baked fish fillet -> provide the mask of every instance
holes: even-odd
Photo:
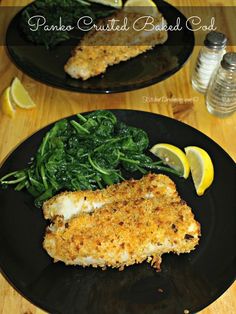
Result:
[[[146,199],[161,196],[159,197],[165,198],[169,197],[176,202],[181,200],[175,188],[175,185],[171,179],[167,176],[159,174],[149,174],[138,180],[129,180],[121,182],[121,183],[109,186],[106,189],[93,191],[91,190],[84,191],[66,192],[61,193],[53,197],[43,204],[43,211],[45,219],[54,220],[57,216],[61,216],[65,221],[83,212],[88,213],[92,212],[96,209],[100,208],[105,205],[111,203],[125,200],[127,201],[142,198]]]
[[[166,22],[160,13],[153,19],[152,23],[159,26],[159,30],[147,30],[142,30],[145,24],[145,20],[141,14],[133,13],[121,10],[114,15],[102,20],[98,25],[99,26],[111,25],[112,17],[116,20],[121,21],[127,18],[129,30],[127,31],[97,31],[94,29],[88,32],[83,38],[78,46],[73,50],[73,54],[64,67],[66,73],[68,73],[73,78],[85,80],[103,73],[106,71],[107,67],[128,60],[141,54],[148,50],[152,49],[155,45],[164,43],[168,37],[167,31],[160,27]]]
[[[165,188],[167,193],[158,193],[158,189],[151,187],[149,193],[153,193],[154,197],[149,198],[144,198],[137,195],[136,199],[127,199],[125,193],[122,199],[105,204],[101,207],[89,213],[82,212],[76,216],[66,221],[63,217],[57,216],[54,220],[53,224],[47,229],[44,240],[43,246],[50,256],[56,261],[61,261],[68,265],[75,265],[99,267],[104,268],[108,266],[122,270],[126,266],[147,261],[156,269],[160,269],[161,259],[162,254],[170,252],[178,253],[187,253],[194,249],[199,242],[200,230],[200,225],[195,219],[190,207],[183,201],[178,196],[173,182],[166,176],[160,175],[159,179],[169,182]],[[173,197],[167,195],[170,186],[176,193],[172,193]],[[152,175],[158,177],[159,175]]]

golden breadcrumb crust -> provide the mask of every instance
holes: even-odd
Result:
[[[90,213],[81,213],[77,216],[72,218],[68,221],[59,216],[56,217],[52,226],[47,230],[44,241],[44,247],[50,256],[67,264],[76,264],[84,266],[102,267],[103,268],[107,266],[122,269],[126,266],[142,262],[146,260],[152,264],[156,269],[160,269],[161,258],[162,254],[170,252],[178,253],[185,253],[189,252],[195,248],[199,241],[200,231],[200,225],[195,219],[190,207],[183,201],[179,197],[174,187],[175,193],[165,194],[162,190],[159,192],[155,185],[149,185],[149,191],[154,197],[147,198],[139,197],[138,193],[135,198],[127,200],[125,191],[122,195],[122,199],[104,205],[100,208]],[[146,184],[155,178],[157,183],[159,181],[167,182],[167,185],[163,184],[165,191],[173,190],[174,184],[167,176],[151,174],[146,177]],[[114,194],[116,189],[119,190],[119,184],[112,187]],[[128,185],[137,181],[132,180],[125,183],[129,182]]]

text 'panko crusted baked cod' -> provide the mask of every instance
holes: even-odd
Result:
[[[108,18],[102,20],[97,24],[98,26],[105,25],[111,26],[111,22],[112,18],[119,21],[123,21],[126,17],[129,29],[128,31],[98,31],[94,29],[85,34],[79,45],[73,50],[72,57],[69,59],[64,68],[66,73],[68,73],[73,78],[85,80],[103,73],[106,71],[107,67],[128,60],[141,54],[151,49],[158,44],[162,44],[168,39],[168,33],[162,27],[166,22],[159,11],[157,17],[149,17],[153,19],[152,24],[160,27],[157,29],[151,30],[152,26],[147,31],[147,27],[143,30],[145,24],[145,20],[142,14],[128,12],[123,9]]]
[[[45,203],[44,212],[47,216],[50,211],[50,207],[57,203],[58,213],[55,207],[52,212],[53,223],[47,228],[43,245],[48,254],[56,261],[61,261],[68,265],[75,265],[99,267],[106,268],[107,266],[121,270],[126,266],[147,261],[156,269],[160,270],[161,258],[162,254],[172,252],[179,254],[194,250],[199,241],[200,233],[200,225],[195,219],[190,207],[179,197],[173,182],[170,178],[164,175],[148,174],[140,180],[129,180],[100,191],[89,191],[64,193],[57,196]],[[63,218],[68,217],[66,208],[63,216],[63,206],[65,206],[65,198],[68,198],[69,203],[78,208],[80,202],[85,207],[84,201],[88,201],[88,210],[82,209],[68,219]],[[99,208],[91,204],[98,198],[102,204]]]

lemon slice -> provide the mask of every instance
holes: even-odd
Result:
[[[153,146],[150,150],[152,153],[158,157],[166,164],[180,173],[182,177],[186,179],[189,175],[190,170],[189,163],[183,151],[177,147],[173,145],[164,143],[160,143]]]
[[[20,107],[25,109],[29,109],[35,107],[35,104],[26,90],[19,79],[17,78],[15,78],[12,83],[10,90],[11,96],[14,103],[15,104]]]
[[[194,146],[190,146],[185,148],[186,155],[189,162],[192,176],[196,191],[199,196],[203,195],[206,189],[212,184],[214,177],[214,169],[212,161],[210,157],[206,151],[201,148]]]
[[[91,2],[102,4],[108,6],[110,6],[116,8],[121,8],[123,4],[122,1],[123,0],[88,0]]]
[[[147,14],[156,17],[159,13],[158,9],[155,3],[151,0],[129,0],[125,3],[124,7],[126,11],[127,10],[130,12],[138,13],[144,15],[142,14]],[[140,7],[144,7],[142,9],[138,8]]]
[[[0,99],[1,105],[1,106],[3,113],[11,117],[13,117],[15,114],[15,109],[13,104],[11,100],[10,87],[7,87],[3,92],[1,96],[1,101]]]

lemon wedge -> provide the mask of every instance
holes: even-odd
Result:
[[[155,3],[151,0],[129,0],[125,3],[124,7],[126,11],[127,10],[130,12],[138,13],[143,15],[144,14],[150,15],[156,17],[159,13],[158,9]],[[144,7],[142,9],[138,8],[140,7]]]
[[[11,97],[15,105],[25,109],[30,109],[36,106],[35,105],[35,104],[26,90],[19,79],[17,78],[15,78],[12,83],[10,90]]]
[[[183,151],[177,147],[173,145],[164,143],[160,143],[153,146],[150,150],[153,154],[159,158],[166,164],[175,170],[180,173],[180,175],[186,179],[189,175],[190,169],[189,163]]]
[[[88,0],[91,2],[102,4],[108,6],[110,6],[116,8],[121,8],[123,4],[122,1],[123,0]]]
[[[186,155],[189,162],[192,176],[196,191],[199,196],[203,195],[206,189],[212,184],[214,177],[214,169],[212,161],[209,155],[206,151],[201,148],[194,146],[190,146],[185,148]]]
[[[15,109],[13,104],[11,100],[10,87],[7,87],[3,92],[1,96],[0,103],[1,101],[1,106],[3,113],[9,116],[9,117],[13,117],[15,114]]]

